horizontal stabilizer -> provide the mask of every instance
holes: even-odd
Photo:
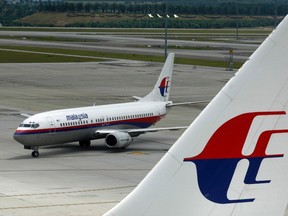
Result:
[[[205,100],[201,101],[197,101],[189,102],[173,103],[169,103],[165,106],[167,107],[180,106],[186,105],[190,105],[204,103],[208,103],[211,101],[209,100]]]

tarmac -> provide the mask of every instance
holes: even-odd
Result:
[[[20,113],[36,113],[49,110],[85,106],[134,101],[131,96],[144,96],[152,90],[163,64],[137,61],[118,60],[99,63],[67,63],[23,64],[1,64],[0,73],[0,216],[16,216],[20,215],[39,216],[57,215],[78,216],[91,215],[100,216],[110,209],[131,192],[167,151],[184,131],[161,132],[145,134],[135,138],[132,144],[125,150],[112,150],[105,146],[104,140],[95,140],[89,149],[81,149],[77,143],[72,143],[41,148],[39,158],[32,158],[30,150],[24,150],[22,145],[13,140],[13,132],[24,118]],[[170,99],[175,102],[211,100],[225,84],[236,73],[220,68],[213,68],[182,65],[175,65]],[[196,105],[173,107],[168,114],[156,127],[189,125],[208,103],[200,103]]]
[[[66,48],[75,50],[85,50],[105,52],[134,54],[156,56],[154,55],[162,56],[164,41],[161,35],[151,35],[147,38],[145,34],[143,36],[141,33],[133,34],[114,35],[110,33],[99,34],[91,32],[82,33],[80,32],[51,32],[47,31],[43,32],[33,31],[4,31],[0,31],[0,36],[5,38],[0,38],[0,45],[9,46],[20,46],[40,47],[51,48]],[[256,49],[266,36],[258,36],[252,40],[233,40],[230,35],[225,35],[220,38],[204,41],[199,41],[192,39],[194,38],[184,40],[177,37],[187,37],[186,33],[177,33],[178,36],[168,39],[169,51],[177,53],[178,57],[186,58],[222,61],[227,61],[230,56],[230,50],[233,49],[233,58],[234,62],[245,62],[248,58]],[[56,40],[45,41],[40,39],[48,36]],[[38,38],[41,40],[31,40],[31,38]],[[74,42],[69,42],[70,39]],[[68,42],[64,40],[69,39]],[[56,39],[62,39],[59,41]]]

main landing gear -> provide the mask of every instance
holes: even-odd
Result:
[[[82,140],[84,141],[79,141],[79,146],[83,148],[89,148],[91,144],[91,140]]]

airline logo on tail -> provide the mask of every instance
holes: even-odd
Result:
[[[169,84],[170,81],[169,77],[164,77],[161,82],[159,86],[160,94],[164,97],[166,97],[166,95],[168,92],[168,88],[170,87]]]
[[[255,117],[259,116],[278,115],[282,115],[287,114],[283,111],[277,112],[257,112],[241,114],[229,120],[219,127],[210,138],[203,151],[197,156],[184,159],[184,162],[192,162],[196,165],[198,182],[200,190],[204,197],[213,202],[221,204],[249,202],[253,202],[256,198],[230,200],[227,196],[228,189],[239,161],[246,158],[249,162],[249,166],[244,181],[245,184],[260,184],[269,183],[271,180],[256,180],[259,169],[264,158],[272,158],[283,157],[283,154],[274,154],[268,155],[265,153],[271,136],[274,134],[284,133],[288,133],[288,129],[278,130],[271,130],[263,131],[258,138],[254,152],[250,155],[243,155],[242,151],[247,136],[253,121]]]

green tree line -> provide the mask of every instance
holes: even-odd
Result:
[[[74,2],[76,3],[69,2],[49,1],[43,2],[35,2],[38,11],[45,12],[90,12],[92,11],[98,13],[134,13],[138,14],[153,13],[165,13],[165,3],[132,3],[128,4],[122,3],[109,3],[105,2],[99,3],[98,2],[92,3]],[[230,2],[209,4],[205,3],[199,4],[192,3],[189,5],[182,5],[175,3],[168,3],[169,13],[181,14],[214,15],[236,15],[237,13],[243,15],[258,16],[256,15],[265,16],[270,16],[275,14],[275,7],[274,3],[255,3],[241,2],[237,3],[233,1]],[[277,4],[277,14],[282,16],[287,14],[288,10],[288,3]]]
[[[114,1],[110,2],[87,2],[85,3],[77,1],[73,2],[57,1],[44,1],[22,0],[17,3],[10,3],[5,0],[0,0],[0,22],[4,25],[13,25],[15,20],[37,12],[53,12],[100,13],[125,14],[147,14],[149,13],[154,14],[158,13],[163,15],[165,12],[165,5],[166,4],[154,1],[147,3],[143,2],[139,3],[118,3]],[[194,15],[217,15],[234,16],[238,15],[253,16],[273,16],[277,10],[277,15],[282,16],[286,15],[288,11],[288,3],[282,2],[278,2],[276,9],[273,2],[268,2],[263,1],[257,2],[253,1],[249,2],[223,1],[219,0],[215,2],[198,0],[190,1],[190,4],[184,0],[185,4],[179,4],[179,1],[168,1],[168,10],[169,14]]]
[[[262,18],[264,19],[243,20],[239,21],[235,20],[223,20],[219,19],[215,20],[192,20],[194,21],[186,20],[177,20],[173,19],[169,20],[169,25],[168,23],[169,28],[234,28],[238,25],[240,27],[244,27],[267,26],[273,26],[274,22],[274,19]],[[164,28],[164,23],[163,19],[141,19],[139,20],[124,20],[105,22],[78,23],[66,25],[68,27],[99,27],[108,28],[112,27],[119,28]]]

